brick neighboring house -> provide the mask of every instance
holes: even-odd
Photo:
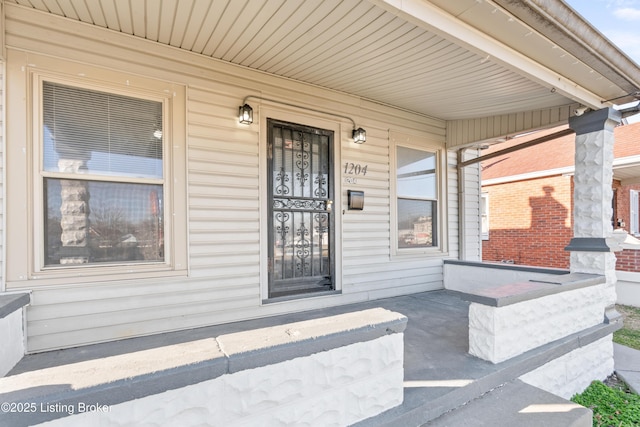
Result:
[[[564,250],[571,239],[573,227],[573,185],[574,155],[573,134],[502,155],[482,162],[483,226],[483,260],[545,267],[568,268],[570,253]],[[640,124],[620,126],[615,129],[614,193],[612,221],[615,229],[624,229],[633,236],[640,237],[639,197],[640,189]],[[616,271],[640,272],[640,250],[627,249],[616,253],[617,260]],[[507,141],[490,147],[484,154],[514,146],[562,129],[556,128]]]

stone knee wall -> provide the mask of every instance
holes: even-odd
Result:
[[[0,341],[2,344],[0,347],[0,376],[6,375],[18,362],[24,355],[23,313],[22,308],[8,315],[0,320]]]
[[[47,426],[82,427],[91,425],[128,426],[132,425],[159,426],[173,425],[186,426],[194,425],[229,426],[346,426],[375,415],[402,403],[403,397],[403,334],[393,334],[370,341],[355,344],[258,368],[245,370],[186,387],[110,406],[97,411],[78,414],[41,424]]]
[[[567,399],[585,390],[593,380],[605,380],[614,370],[612,334],[594,342],[579,348],[544,365],[520,377],[521,380],[529,384]]]
[[[364,310],[260,328],[249,327],[221,335],[200,331],[199,338],[168,345],[157,342],[148,348],[125,347],[128,351],[113,351],[102,347],[105,356],[75,361],[59,361],[51,366],[20,372],[0,379],[0,400],[6,410],[0,418],[0,427],[23,427],[37,425],[68,427],[79,426],[203,426],[343,426],[357,423],[401,404],[404,397],[404,332],[408,318],[380,307]]]
[[[553,341],[602,323],[604,318],[603,285],[599,285],[550,295],[502,307],[493,307],[475,303],[471,304],[469,310],[469,353],[494,363],[498,363]]]
[[[30,299],[29,294],[0,294],[0,377],[4,376],[21,360],[25,353],[24,311],[24,306],[29,303]]]

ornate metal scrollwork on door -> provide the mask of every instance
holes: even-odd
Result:
[[[279,172],[276,175],[274,179],[275,182],[274,193],[278,195],[285,195],[290,193],[290,189],[287,185],[290,179],[288,174],[285,172],[284,168],[281,167]]]
[[[309,174],[307,171],[310,165],[309,158],[310,160],[310,143],[306,140],[304,132],[296,132],[296,138],[294,139],[293,148],[295,151],[296,160],[295,165],[298,169],[295,174],[297,180],[300,186],[304,187],[309,178]]]
[[[276,233],[281,241],[285,241],[289,232],[289,227],[287,223],[290,217],[290,214],[285,212],[275,212],[275,227]]]
[[[325,200],[305,199],[282,198],[278,198],[273,200],[273,209],[293,209],[316,210],[326,210],[329,201]]]

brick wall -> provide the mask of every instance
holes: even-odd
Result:
[[[623,186],[618,182],[614,187],[616,190],[616,210],[615,214],[616,218],[623,221],[625,225],[623,228],[628,231],[630,230],[630,190],[635,190],[640,191],[640,184],[628,185]],[[617,262],[616,263],[616,270],[635,272],[640,272],[640,250],[631,250],[627,249],[616,253]]]
[[[569,268],[570,253],[564,250],[573,235],[573,183],[571,177],[555,176],[483,187],[483,192],[489,194],[489,239],[483,241],[483,261],[506,262],[523,265],[562,268]],[[626,231],[629,230],[630,215],[629,198],[630,190],[640,190],[640,184],[622,186],[618,180],[612,184],[616,194],[614,218],[624,221]],[[621,271],[640,272],[640,250],[626,250],[616,253],[617,260],[616,269]]]
[[[621,252],[616,252],[616,270],[623,271],[636,272],[640,272],[640,250],[632,250],[626,249]]]
[[[489,239],[483,241],[483,261],[509,262],[517,264],[561,268],[569,268],[569,252],[564,251],[572,236],[572,202],[572,178],[563,176],[555,176],[537,179],[485,186],[482,190],[489,195]]]

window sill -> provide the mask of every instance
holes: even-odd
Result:
[[[172,269],[171,267],[154,265],[155,266],[136,266],[128,269],[121,267],[116,268],[112,267],[108,268],[104,267],[88,267],[84,269],[45,271],[32,274],[27,280],[7,280],[7,289],[21,289],[47,286],[89,284],[98,284],[102,282],[112,282],[117,281],[151,279],[154,278],[185,277],[189,274],[187,269]]]
[[[449,255],[448,251],[445,251],[439,248],[414,248],[416,249],[397,250],[391,254],[391,260],[410,260],[414,259],[435,258],[447,257]]]

